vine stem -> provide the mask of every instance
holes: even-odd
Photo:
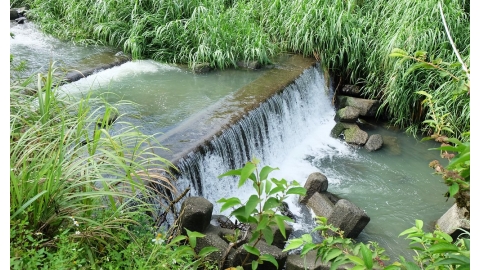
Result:
[[[462,67],[465,72],[467,76],[468,80],[470,80],[470,75],[468,70],[465,64],[462,60],[458,51],[455,45],[451,36],[447,25],[446,22],[443,11],[440,1],[438,3],[439,9],[440,7],[440,12],[442,20],[444,26],[449,40],[457,57],[459,61],[462,65]]]

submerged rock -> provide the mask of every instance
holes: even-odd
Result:
[[[383,144],[383,139],[381,135],[379,134],[372,134],[368,139],[365,145],[365,148],[369,151],[375,151],[381,148]]]
[[[193,68],[194,73],[200,73],[198,74],[210,72],[212,69],[209,63],[203,63],[199,64],[196,64]]]
[[[253,69],[257,69],[261,68],[261,64],[257,61],[237,61],[236,65],[239,67],[244,68]]]

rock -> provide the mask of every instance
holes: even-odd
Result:
[[[292,254],[288,255],[287,259],[286,264],[285,270],[302,270],[306,269],[313,270],[331,270],[331,263],[329,262],[325,264],[319,258],[316,262],[316,256],[315,252],[308,252],[303,259],[300,255]],[[337,269],[340,270],[353,269],[354,265],[350,263],[348,264],[339,266]]]
[[[327,217],[328,218],[333,213],[335,206],[335,205],[329,198],[329,197],[324,194],[316,192],[308,199],[308,200],[306,204],[315,214],[317,216]]]
[[[222,258],[229,245],[229,243],[223,239],[220,235],[221,231],[216,227],[212,225],[208,225],[208,226],[204,232],[205,236],[200,238],[196,238],[197,244],[194,251],[198,254],[203,248],[210,246],[218,248],[218,251],[213,252],[206,257],[214,261],[220,261]],[[230,252],[234,251],[233,248]]]
[[[361,95],[360,87],[355,85],[345,85],[340,89],[339,93],[343,95],[351,96],[360,97]]]
[[[308,201],[311,196],[315,194],[315,192],[323,192],[327,191],[328,187],[328,180],[325,175],[319,172],[316,172],[309,175],[306,182],[304,186],[305,187],[307,191],[305,196],[300,196],[299,201],[300,203],[304,204]]]
[[[216,226],[223,228],[231,229],[235,229],[236,226],[235,225],[229,218],[223,215],[212,215],[212,218],[210,222],[211,225]]]
[[[360,110],[360,114],[361,116],[370,117],[375,117],[380,104],[377,100],[364,99],[360,98],[339,95],[338,97],[337,95],[338,106],[339,108],[343,108],[347,106],[349,106],[357,108]]]
[[[15,20],[20,17],[19,12],[18,13],[17,9],[10,9],[10,20]]]
[[[349,201],[344,199],[341,199],[336,203],[331,215],[327,217],[328,223],[333,225],[338,228],[344,231],[345,237],[352,238],[356,238],[365,227],[369,223],[370,219],[365,212],[355,205]]]
[[[282,269],[285,264],[287,256],[287,252],[282,252],[282,249],[275,246],[266,244],[264,241],[260,240],[256,246],[262,256],[263,255],[268,254],[273,256],[276,260],[279,266],[278,269]],[[229,261],[231,267],[240,266],[242,262],[246,257],[248,252],[242,247],[237,249],[233,254],[229,255]],[[259,265],[258,269],[267,270],[277,270],[277,268],[271,263],[267,261],[264,261],[263,265]],[[251,254],[243,268],[247,270],[253,269],[251,267],[251,262],[259,257]]]
[[[330,134],[332,138],[338,138],[343,132],[346,129],[344,124],[340,122],[335,125]]]
[[[458,207],[455,203],[436,223],[443,232],[447,233],[452,236],[455,240],[463,231],[458,228],[460,228],[469,232],[470,230],[470,220],[466,219],[465,215],[467,214],[467,209]]]
[[[296,221],[296,217],[295,216],[289,209],[288,203],[286,202],[282,202],[282,205],[278,207],[282,215],[284,215],[290,218],[295,222]]]
[[[391,136],[384,136],[382,137],[383,143],[383,147],[392,155],[399,155],[401,154],[401,150],[399,142],[397,137]]]
[[[336,113],[335,119],[341,122],[346,122],[355,123],[359,117],[360,111],[359,109],[351,106],[346,106],[346,107],[339,110]]]
[[[259,69],[261,66],[259,62],[257,61],[237,61],[236,65],[239,67],[251,69]]]
[[[345,137],[345,141],[348,143],[359,145],[364,145],[367,141],[368,137],[368,133],[360,129],[357,125],[354,125],[350,127],[345,129],[344,133]]]
[[[285,222],[284,223],[286,237],[284,237],[279,229],[277,225],[271,225],[270,227],[272,230],[273,236],[273,240],[271,245],[275,246],[281,249],[283,249],[287,240],[290,236],[293,230],[292,226]],[[256,226],[256,224],[251,224],[251,231],[255,230]],[[251,238],[251,234],[249,231],[248,238]],[[266,242],[264,238],[261,239]]]
[[[202,63],[200,64],[196,64],[193,69],[194,73],[198,73],[198,74],[210,72],[212,69],[209,63]]]
[[[372,134],[368,139],[365,145],[365,148],[369,151],[375,151],[381,148],[383,144],[383,140],[381,135],[377,134]]]
[[[182,234],[186,235],[185,229],[192,231],[203,232],[207,227],[210,223],[212,215],[213,209],[213,204],[204,198],[202,197],[189,197],[182,203],[179,226],[181,228]]]

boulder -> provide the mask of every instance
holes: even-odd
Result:
[[[302,258],[300,255],[292,254],[288,255],[285,270],[302,270],[306,269],[313,270],[331,270],[331,262],[323,263],[320,259],[316,260],[316,253],[312,251],[307,253],[305,257]],[[348,264],[339,266],[337,269],[340,270],[353,269],[354,265],[350,263]]]
[[[252,69],[258,69],[262,66],[261,65],[258,61],[237,61],[237,63],[236,63],[238,67]]]
[[[315,214],[317,216],[327,217],[328,218],[333,213],[335,206],[335,204],[329,199],[330,198],[323,193],[321,193],[315,192],[308,200],[306,204]]]
[[[334,138],[338,138],[343,132],[346,128],[344,124],[345,123],[338,122],[331,131],[330,135]]]
[[[375,117],[380,104],[378,100],[374,100],[358,98],[354,97],[344,96],[338,95],[340,96],[337,96],[338,103],[338,107],[341,108],[345,108],[343,107],[349,106],[357,108],[360,110],[360,114],[361,116],[370,117]]]
[[[458,228],[460,228],[469,232],[470,230],[470,221],[465,216],[467,212],[467,208],[459,208],[455,203],[436,223],[443,232],[447,233],[452,236],[455,240],[463,231]]]
[[[355,85],[345,85],[340,89],[339,93],[343,95],[351,96],[360,97],[361,95],[360,87]]]
[[[344,130],[345,140],[347,143],[359,145],[364,145],[367,141],[368,137],[368,133],[362,130],[357,126],[359,125],[352,125]]]
[[[198,73],[198,74],[210,72],[212,69],[209,63],[200,63],[202,64],[198,64],[194,65],[193,69],[194,73]]]
[[[217,227],[209,224],[204,233],[206,235],[200,238],[200,237],[196,239],[197,243],[194,251],[198,254],[203,248],[210,246],[218,248],[218,251],[213,252],[206,257],[214,261],[220,261],[222,258],[229,245],[227,241],[221,237],[221,230]],[[233,250],[229,251],[232,252]]]
[[[336,203],[331,215],[327,218],[329,223],[340,229],[344,232],[345,237],[352,238],[356,238],[365,227],[368,223],[370,221],[370,217],[367,216],[366,213],[357,206],[351,202],[345,199],[341,199]]]
[[[379,134],[372,134],[368,139],[365,145],[365,148],[369,151],[375,151],[381,148],[383,144],[383,139],[381,135]]]
[[[360,114],[360,109],[351,106],[347,106],[337,111],[336,114],[335,119],[341,122],[348,122],[352,123],[356,122]]]
[[[182,234],[186,235],[186,229],[192,231],[203,232],[207,227],[210,223],[212,215],[213,209],[213,204],[204,198],[202,197],[188,197],[182,204],[179,220],[179,228],[181,228]]]
[[[282,252],[282,249],[272,245],[268,245],[267,243],[262,240],[261,239],[255,247],[259,250],[261,255],[269,254],[273,256],[276,260],[279,266],[278,269],[282,269],[285,264],[287,256],[287,252]],[[242,262],[246,257],[248,253],[243,247],[236,249],[233,253],[229,255],[229,263],[230,267],[241,266]],[[258,269],[267,270],[277,270],[277,268],[271,263],[267,261],[264,261],[263,265],[259,265]],[[251,264],[253,260],[258,258],[256,255],[250,254],[246,263],[243,267],[243,269],[248,270],[252,269]]]
[[[18,11],[16,10],[18,9],[10,9],[10,20],[15,20],[20,17],[20,15]]]
[[[306,182],[304,186],[305,187],[307,191],[305,196],[300,196],[299,201],[300,203],[305,204],[311,196],[315,194],[315,192],[323,192],[327,191],[328,187],[328,180],[325,175],[319,172],[314,172],[309,175]]]

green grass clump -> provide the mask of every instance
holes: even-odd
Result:
[[[87,98],[78,100],[59,93],[53,75],[55,70],[51,67],[46,75],[38,74],[36,87],[31,90],[31,79],[26,82],[12,80],[10,90],[10,254],[12,269],[30,269],[51,264],[52,270],[96,265],[105,257],[107,247],[122,250],[132,244],[141,247],[137,242],[140,237],[155,238],[157,230],[141,233],[134,232],[154,224],[147,212],[158,213],[158,208],[166,209],[169,198],[165,193],[152,191],[159,188],[176,196],[177,192],[165,168],[172,166],[170,162],[155,154],[155,148],[161,148],[151,136],[144,135],[134,127],[117,119],[115,123],[124,126],[119,130],[111,131],[110,116],[117,112],[113,106],[99,99]]]

